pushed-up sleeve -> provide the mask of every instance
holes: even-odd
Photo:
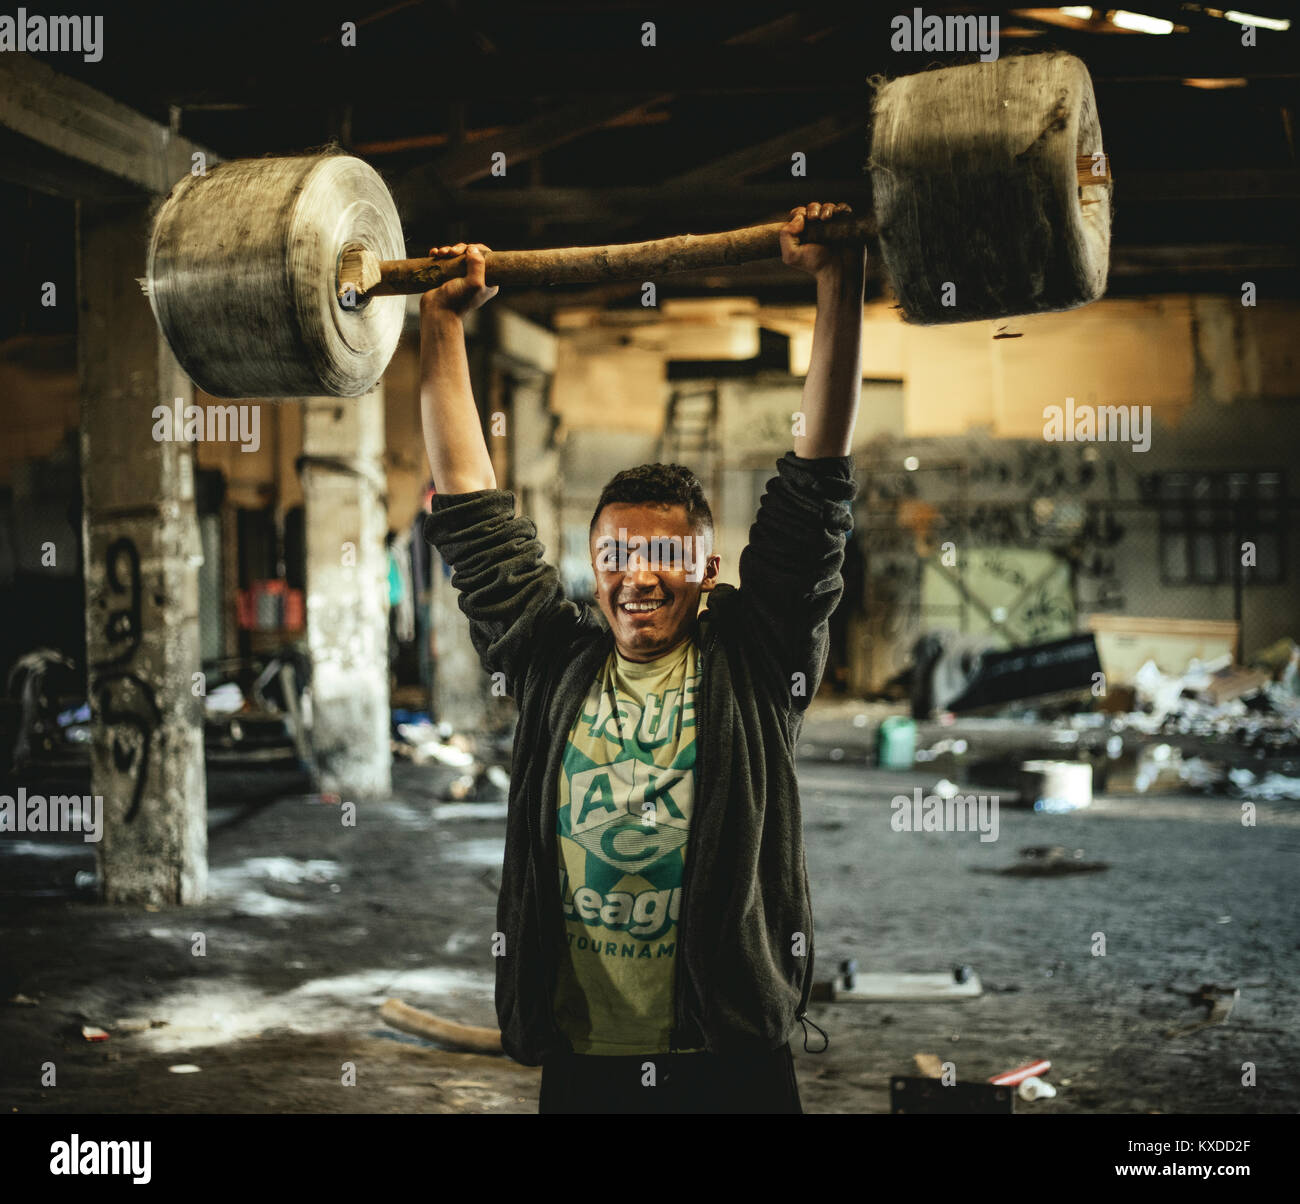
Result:
[[[777,474],[768,483],[739,566],[741,603],[748,653],[774,689],[787,696],[795,710],[805,710],[820,684],[829,648],[829,620],[843,593],[842,569],[846,535],[852,528],[852,501],[856,493],[852,457],[803,459],[790,452],[777,462]]]
[[[460,609],[469,618],[472,642],[487,673],[504,673],[506,693],[513,697],[536,658],[577,633],[583,616],[579,606],[565,597],[557,570],[545,560],[534,522],[515,514],[515,495],[505,490],[483,490],[470,493],[432,496],[423,533],[449,566]]]

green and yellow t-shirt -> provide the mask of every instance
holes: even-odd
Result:
[[[561,954],[555,1001],[557,1022],[580,1054],[667,1053],[674,1016],[673,984],[683,870],[693,796],[695,756],[695,700],[700,677],[699,651],[693,638],[682,645],[650,663],[630,662],[613,650],[597,676],[568,737],[559,784],[558,815],[560,878],[567,942]]]

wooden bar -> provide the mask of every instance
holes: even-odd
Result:
[[[712,234],[679,236],[637,243],[572,248],[486,253],[486,277],[488,284],[518,284],[541,285],[650,278],[693,269],[732,265],[779,257],[781,221]],[[358,293],[374,296],[421,293],[465,274],[465,257],[374,262],[367,251],[344,254],[340,264],[340,285],[352,284]],[[864,243],[877,232],[874,219],[849,216],[809,230],[807,242]],[[378,273],[379,281],[371,287],[366,286]]]
[[[1076,159],[1077,182],[1081,186],[1107,185],[1111,183],[1110,166],[1110,160],[1108,155],[1104,155],[1104,173],[1100,175],[1093,174],[1093,157],[1089,155],[1078,155]]]

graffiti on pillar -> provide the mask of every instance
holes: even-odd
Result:
[[[112,655],[91,665],[90,694],[107,733],[114,769],[133,783],[125,821],[130,822],[136,818],[146,783],[153,737],[162,720],[153,686],[132,668],[142,640],[142,588],[139,552],[133,540],[122,536],[108,546],[104,605],[111,606],[102,632]]]

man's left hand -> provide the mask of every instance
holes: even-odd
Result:
[[[848,204],[813,202],[793,209],[789,220],[783,228],[780,237],[782,259],[785,264],[816,276],[829,272],[862,271],[865,265],[865,247],[851,244],[826,245],[815,243],[803,243],[796,241],[806,230],[835,216],[851,215],[852,209]]]

